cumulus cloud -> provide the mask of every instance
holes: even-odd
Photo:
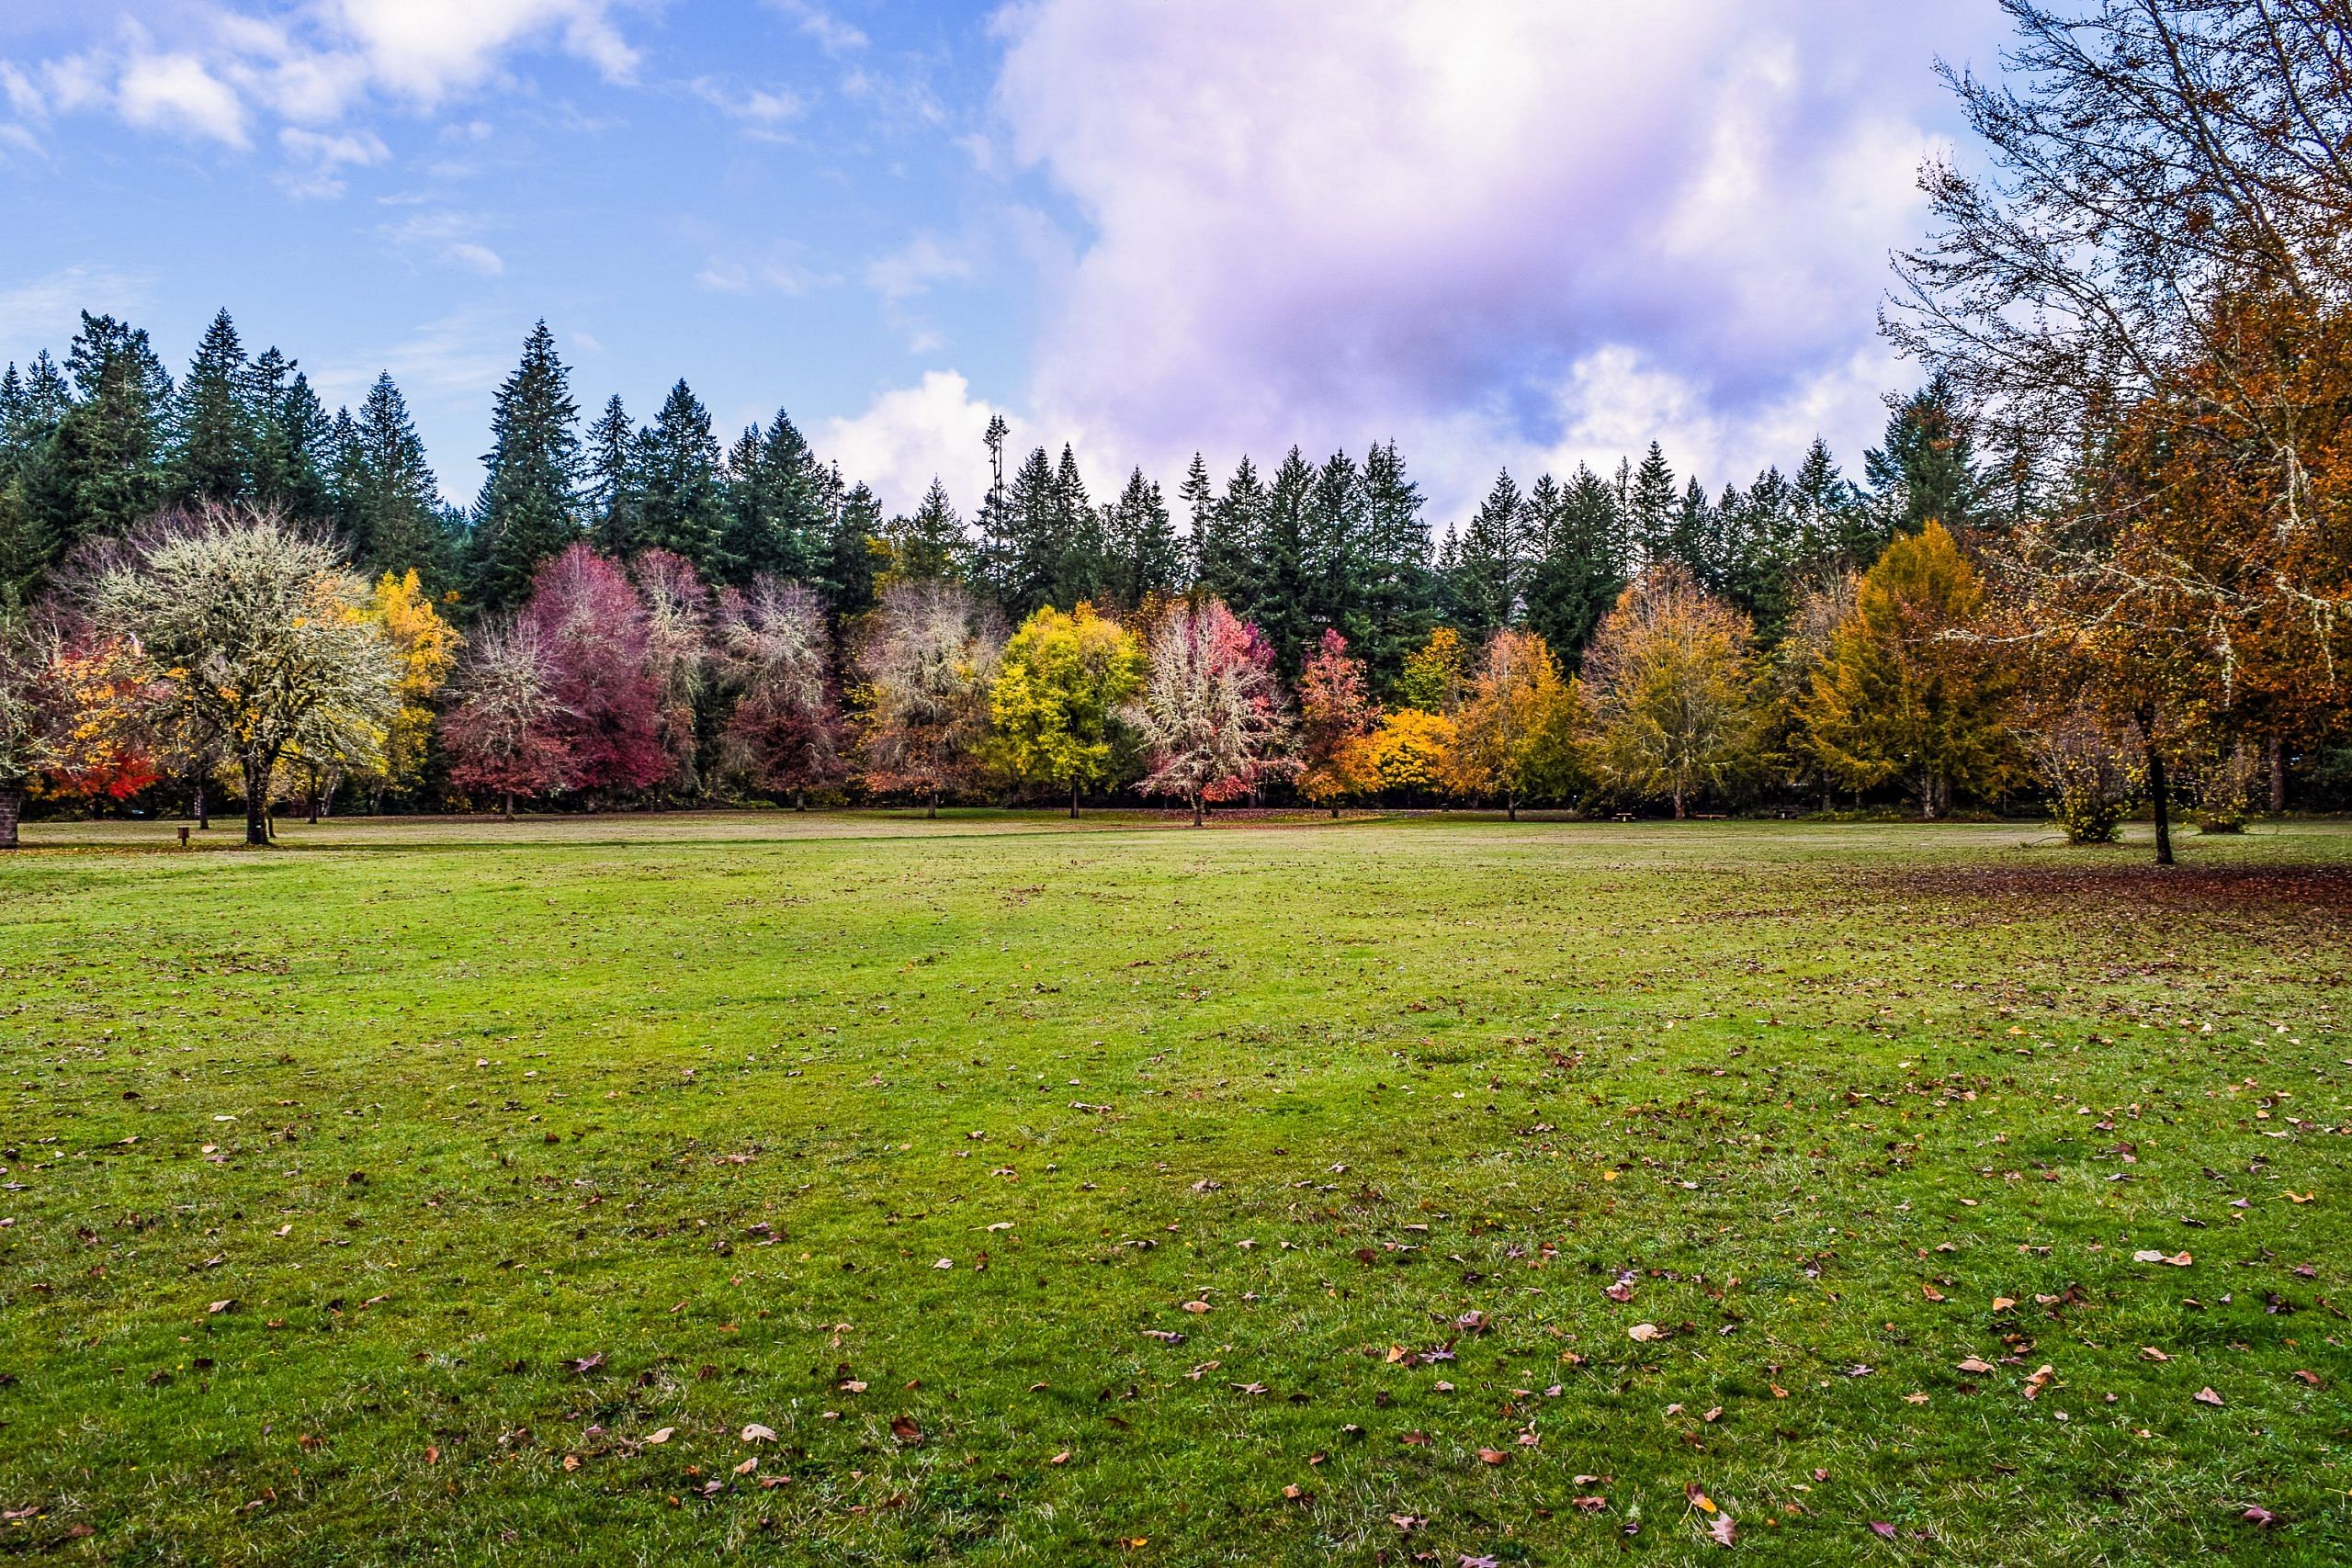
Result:
[[[1988,46],[1998,13],[1980,0],[1927,0],[1894,27],[1876,0],[1668,0],[1567,6],[1550,0],[1359,0],[1341,25],[1317,0],[1204,0],[1180,8],[1087,0],[1029,0],[997,17],[1007,50],[994,104],[1008,149],[1069,196],[1087,225],[1065,285],[1048,297],[1032,390],[1040,416],[1104,457],[1169,468],[1200,446],[1224,457],[1300,442],[1320,451],[1396,435],[1457,506],[1504,460],[1542,464],[1670,433],[1717,482],[1796,457],[1816,427],[1847,450],[1880,419],[1872,312],[1891,248],[1914,236],[1923,217],[1912,179],[1941,113],[1929,51],[1963,58]]]
[[[974,395],[965,377],[949,369],[927,372],[917,385],[885,391],[862,414],[828,420],[815,439],[818,451],[829,460],[838,461],[844,474],[870,484],[888,512],[902,513],[913,510],[935,476],[968,515],[987,491],[990,476],[983,438],[991,415],[1004,412]]]

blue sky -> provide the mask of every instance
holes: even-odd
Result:
[[[889,6],[855,0],[11,0],[0,12],[0,357],[62,348],[82,306],[130,315],[178,367],[215,308],[299,358],[331,401],[355,400],[379,367],[399,378],[452,496],[471,497],[492,389],[538,316],[554,327],[590,410],[616,390],[641,419],[684,374],[729,434],[782,404],[825,453],[904,506],[936,471],[968,509],[983,482],[979,429],[1001,409],[1023,443],[1074,441],[1099,492],[1136,462],[1171,485],[1196,447],[1217,462],[1397,438],[1447,521],[1506,463],[1521,477],[1665,440],[1677,463],[1720,485],[1826,434],[1851,468],[1883,418],[1877,397],[1909,379],[1871,331],[1888,251],[1921,231],[1915,168],[1957,131],[1931,58],[1992,64],[2000,36],[1994,0],[1644,0],[1640,5],[1533,0],[1062,0]]]

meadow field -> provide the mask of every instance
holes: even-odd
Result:
[[[1955,1562],[2341,1562],[2352,1557],[2346,982],[2352,964],[2352,824],[2309,822],[2185,841],[2175,871],[2022,825],[1588,824],[1469,818],[1221,821],[947,813],[289,823],[276,852],[178,851],[167,825],[34,825],[0,875],[0,1555],[68,1563],[1208,1563]]]

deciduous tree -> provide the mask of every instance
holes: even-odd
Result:
[[[978,748],[988,731],[989,697],[1003,640],[992,615],[958,585],[933,582],[897,584],[885,591],[868,619],[857,653],[857,699],[863,722],[859,749],[866,786],[881,793],[911,793],[925,801],[927,816],[935,817],[943,795],[976,777],[979,765]]]
[[[1130,633],[1081,601],[1070,614],[1043,606],[1018,628],[1004,647],[990,697],[992,731],[989,748],[992,760],[1017,778],[1057,784],[1069,789],[1070,817],[1078,818],[1082,787],[1111,783],[1120,761],[1124,709],[1142,685],[1146,664],[1143,650]]]
[[[1740,613],[1702,591],[1679,564],[1669,562],[1646,569],[1626,590],[1589,648],[1579,687],[1584,696],[1592,764],[1605,784],[1629,794],[1669,798],[1677,819],[1686,817],[1691,798],[1729,773],[1747,739],[1750,677],[1749,626]]]
[[[746,589],[722,591],[718,616],[717,650],[723,679],[737,696],[723,736],[730,763],[760,788],[791,793],[797,808],[805,809],[808,792],[831,786],[842,778],[841,716],[831,682],[831,649],[822,604],[806,586],[756,575]]]
[[[1524,794],[1564,794],[1577,772],[1574,697],[1542,637],[1506,628],[1493,635],[1465,698],[1453,720],[1454,736],[1447,756],[1444,778],[1456,790],[1471,795],[1502,795],[1511,820]]]
[[[1367,672],[1363,661],[1350,656],[1348,640],[1336,629],[1324,630],[1317,652],[1305,662],[1299,684],[1300,793],[1310,801],[1329,805],[1334,817],[1339,815],[1340,802],[1377,787],[1378,778],[1368,759],[1364,744],[1380,719],[1380,709],[1369,697]]]
[[[1212,597],[1171,610],[1155,633],[1145,687],[1130,713],[1147,750],[1149,770],[1140,787],[1144,793],[1177,796],[1190,805],[1195,827],[1203,823],[1204,803],[1237,798],[1291,768],[1281,749],[1292,728],[1273,671],[1272,649],[1219,600]]]
[[[462,789],[486,791],[501,797],[503,815],[512,820],[515,797],[534,798],[559,792],[570,784],[572,757],[558,693],[559,676],[554,653],[532,621],[519,615],[488,622],[469,639],[465,660],[452,686],[453,702],[440,718],[442,739],[452,759],[451,781]]]

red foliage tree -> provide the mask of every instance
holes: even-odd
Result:
[[[601,794],[632,794],[657,787],[675,776],[676,758],[662,743],[661,688],[649,664],[650,623],[644,602],[619,567],[584,544],[575,544],[541,565],[518,626],[543,649],[552,666],[553,731],[569,753],[568,787]]]
[[[555,660],[536,631],[517,619],[490,625],[474,635],[452,690],[454,701],[439,720],[443,739],[453,759],[451,781],[463,789],[485,791],[501,796],[504,816],[512,818],[514,798],[545,796],[568,787],[572,773],[570,743],[560,729]]]

